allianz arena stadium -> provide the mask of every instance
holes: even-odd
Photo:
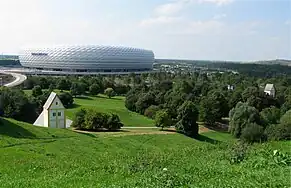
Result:
[[[21,65],[26,68],[39,70],[44,71],[76,72],[93,72],[97,73],[108,72],[138,72],[151,71],[153,68],[153,64],[155,60],[154,54],[152,51],[148,50],[127,47],[105,46],[56,46],[58,47],[44,48],[28,48],[23,50],[19,55],[19,60]]]

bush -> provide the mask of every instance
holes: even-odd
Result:
[[[280,122],[282,124],[291,124],[291,110],[288,111],[281,117]]]
[[[104,126],[103,128],[110,130],[119,130],[122,126],[123,128],[123,125],[120,120],[119,116],[115,114],[111,114],[107,117],[107,119],[108,117],[107,122]]]
[[[123,125],[120,120],[119,116],[115,114],[110,114],[102,113],[92,109],[80,109],[75,115],[72,126],[78,129],[85,130],[93,130],[93,131],[105,129],[110,130],[116,130],[120,129]]]
[[[274,124],[278,123],[279,119],[280,121],[280,116],[281,114],[280,109],[279,109],[275,107],[269,107],[271,108],[266,108],[261,111],[260,114],[261,117],[265,124]]]
[[[263,140],[264,130],[265,129],[261,126],[257,124],[253,123],[248,125],[242,130],[241,139],[244,141],[252,143],[253,142],[259,142]]]
[[[237,143],[231,147],[229,153],[228,152],[229,158],[229,160],[231,164],[236,164],[240,163],[244,160],[245,160],[248,148],[248,144],[246,143],[239,142]]]
[[[73,104],[74,100],[71,94],[66,92],[63,92],[57,96],[59,96],[59,98],[64,106],[64,107],[68,108],[69,107]]]
[[[273,124],[275,125],[271,125],[266,128],[265,133],[269,141],[270,140],[291,140],[291,124]]]
[[[154,119],[156,115],[159,110],[159,107],[155,105],[152,105],[146,109],[144,113],[145,116],[150,118],[153,119]]]
[[[85,128],[87,130],[98,130],[104,127],[107,123],[108,115],[103,113],[97,112],[97,111],[92,109],[88,109],[85,115],[84,129]]]
[[[85,116],[87,112],[85,109],[82,109],[78,111],[77,112],[74,117],[73,121],[72,126],[73,127],[77,129],[82,129],[84,127],[85,117]]]
[[[243,129],[248,125],[255,123],[259,125],[261,124],[261,121],[259,113],[257,109],[248,105],[249,104],[239,102],[236,106],[236,107],[231,110],[229,114],[230,114],[230,118],[229,129],[232,135],[237,138],[240,138]]]

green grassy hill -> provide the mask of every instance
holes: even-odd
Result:
[[[208,187],[291,187],[289,178],[290,172],[290,167],[284,167],[277,165],[255,165],[276,148],[285,152],[289,151],[290,142],[277,142],[255,145],[250,148],[245,161],[239,164],[231,165],[228,159],[229,148],[234,142],[229,135],[215,132],[204,133],[200,138],[201,141],[186,137],[180,134],[158,135],[147,135],[116,137],[104,137],[97,134],[81,134],[66,130],[41,128],[12,120],[5,119],[0,122],[0,186],[13,188],[22,187],[127,187]]]

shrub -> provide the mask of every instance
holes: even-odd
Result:
[[[159,110],[159,107],[155,105],[152,105],[146,109],[144,113],[144,115],[152,119],[154,119],[156,115]]]
[[[266,128],[265,133],[269,141],[270,140],[291,140],[291,124],[273,124],[275,125],[271,125]]]
[[[120,120],[119,116],[115,114],[108,114],[99,112],[93,109],[80,109],[75,115],[72,126],[78,129],[85,130],[100,130],[104,129],[111,130],[116,130],[120,129],[123,125]]]
[[[280,122],[282,124],[291,124],[291,110],[288,111],[281,117]]]
[[[261,117],[265,124],[274,124],[278,123],[279,119],[280,121],[280,116],[281,114],[280,109],[279,109],[275,107],[269,107],[271,108],[266,108],[261,111],[260,114]]]
[[[248,146],[248,144],[241,142],[239,142],[237,143],[231,147],[229,153],[228,152],[229,156],[229,160],[231,164],[237,164],[242,162],[246,157]]]
[[[117,130],[121,128],[122,126],[123,128],[123,125],[120,120],[119,116],[115,114],[110,114],[107,118],[107,122],[103,127],[109,130]]]
[[[247,125],[242,131],[241,137],[243,141],[250,142],[250,143],[255,142],[260,142],[263,138],[264,132],[264,128],[261,126],[255,123],[250,123],[252,124]]]
[[[253,124],[251,123],[261,124],[260,116],[258,110],[255,108],[248,105],[249,104],[239,102],[236,106],[236,107],[231,110],[229,114],[230,114],[230,118],[229,129],[232,135],[237,138],[240,138],[243,129],[248,125]]]
[[[103,126],[107,124],[108,115],[103,113],[97,112],[97,111],[92,109],[88,109],[86,115],[85,114],[84,128],[88,130],[97,130],[103,128]]]
[[[72,127],[79,129],[83,129],[84,128],[85,116],[87,112],[85,109],[80,109],[82,110],[77,111],[75,115],[73,120]]]

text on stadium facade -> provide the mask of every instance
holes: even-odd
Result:
[[[45,53],[31,53],[31,55],[38,56],[47,56],[49,54]]]

